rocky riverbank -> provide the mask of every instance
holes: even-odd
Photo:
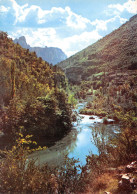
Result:
[[[116,168],[114,168],[110,167],[103,170],[101,174],[96,177],[89,185],[89,188],[87,194],[89,193],[106,194],[136,194],[137,192],[137,161],[134,157],[135,160],[127,165],[120,166]]]

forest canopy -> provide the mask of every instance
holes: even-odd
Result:
[[[31,52],[27,49],[23,49],[19,44],[14,44],[12,40],[8,36],[6,32],[0,32],[0,86],[0,104],[1,110],[0,114],[1,124],[1,128],[5,134],[14,134],[22,129],[25,129],[22,132],[26,134],[33,134],[35,138],[37,135],[42,136],[54,136],[63,134],[70,129],[71,125],[71,110],[70,105],[68,102],[68,88],[67,81],[65,75],[62,70],[58,67],[48,63],[37,57],[35,52]]]

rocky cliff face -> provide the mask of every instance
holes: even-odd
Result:
[[[24,36],[20,37],[19,39],[15,39],[14,42],[15,43],[17,43],[21,45],[22,47],[27,49],[31,47],[27,44],[26,39]]]
[[[38,47],[31,47],[31,46],[27,44],[26,40],[27,39],[23,36],[19,38],[14,40],[14,43],[18,43],[19,44],[24,48],[28,49],[32,52],[35,51],[38,57],[42,57],[41,58],[49,63],[52,63],[54,65],[66,59],[67,57],[63,51],[59,48],[53,47],[44,47],[46,48]]]
[[[113,76],[112,75],[113,73],[117,71],[117,73],[123,73],[123,71],[135,71],[137,68],[137,15],[135,15],[127,22],[118,29],[114,31],[94,44],[88,47],[80,52],[60,63],[58,65],[65,70],[67,76],[70,81],[76,83],[81,81],[84,80],[88,81],[93,79],[93,77],[97,77],[97,74],[102,73]]]

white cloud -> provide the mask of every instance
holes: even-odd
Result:
[[[134,0],[129,0],[128,2],[124,4],[125,9],[130,13],[135,14],[137,13],[137,0],[132,1]]]
[[[29,28],[22,28],[16,31],[17,32],[13,32],[9,35],[14,39],[17,38],[21,36],[25,36],[28,44],[30,44],[30,46],[42,46],[40,47],[50,46],[49,43],[53,38],[54,40],[56,36],[56,32],[54,28],[39,28],[35,29]]]
[[[124,6],[123,6],[119,4],[111,4],[107,7],[109,8],[112,9],[116,9],[120,12],[123,12],[124,10]]]
[[[95,26],[97,31],[103,30],[101,31],[107,31],[108,30],[108,26],[106,26],[110,23],[114,23],[118,18],[121,25],[122,24],[126,22],[128,20],[124,18],[123,18],[118,15],[114,16],[114,17],[107,20],[100,20],[96,19],[96,20],[90,23],[94,26]]]
[[[29,4],[22,5],[24,6],[19,6],[16,2],[15,0],[10,0],[11,4],[12,2],[12,7],[15,13],[15,15],[16,19],[14,24],[16,24],[19,20],[20,22],[24,20],[26,15],[27,15],[27,10],[25,9],[28,5]]]
[[[64,52],[65,50],[68,56],[69,56],[76,53],[77,52],[85,48],[91,44],[92,44],[98,40],[98,39],[102,38],[96,30],[89,32],[84,32],[79,35],[75,35],[70,37],[68,37],[63,40],[62,49],[64,49]]]
[[[44,10],[38,6],[34,5],[29,6],[28,4],[21,6],[14,0],[9,0],[12,4],[11,8],[15,15],[15,27],[17,30],[11,33],[10,34],[12,38],[16,38],[24,35],[27,39],[27,43],[31,46],[35,46],[46,47],[44,46],[53,47],[59,47],[69,56],[75,53],[92,44],[102,37],[99,33],[101,31],[106,31],[107,34],[108,26],[109,24],[114,22],[117,20],[121,24],[127,20],[125,18],[121,18],[118,14],[112,18],[105,20],[100,20],[96,19],[96,20],[91,22],[90,20],[80,15],[73,12],[68,6],[64,8],[58,7],[53,7],[49,10]],[[123,10],[123,5],[118,4],[118,10],[121,11]],[[115,9],[111,4],[110,7],[111,9]],[[17,23],[18,28],[16,28]],[[51,27],[51,23],[53,27],[55,28]]]
[[[88,19],[83,17],[80,15],[78,15],[71,11],[72,10],[68,7],[66,7],[66,10],[68,14],[68,17],[66,19],[66,23],[68,27],[71,27],[75,29],[75,28],[84,29],[88,26],[85,26],[89,23],[90,25],[90,20],[88,20]]]
[[[110,21],[105,20],[107,21],[101,20],[96,19],[96,20],[91,23],[94,27],[95,25],[97,30],[102,30],[106,31],[107,29],[107,23]]]
[[[137,12],[137,0],[128,0],[126,3],[122,4],[111,4],[107,7],[111,9],[111,10],[115,10],[112,12],[116,15],[117,13],[117,15],[124,11],[127,11],[132,14],[136,14]]]
[[[60,48],[69,56],[71,56],[72,55],[93,43],[99,39],[102,38],[96,30],[94,31],[88,32],[84,32],[79,35],[74,35],[69,37],[63,38],[62,38],[56,33],[55,29],[51,28],[33,29],[28,28],[24,28],[22,29],[10,34],[10,36],[14,39],[16,38],[24,35],[26,38],[28,44],[30,44],[30,46],[35,46],[46,47],[44,46],[53,47],[51,46]]]
[[[17,4],[15,0],[10,0],[11,4],[12,2],[12,7],[15,13],[16,21],[15,19],[15,24],[25,22],[29,19],[28,16],[33,15],[38,24],[46,24],[47,22],[56,21],[58,22],[56,23],[62,22],[62,24],[66,25],[71,28],[80,29],[86,29],[86,25],[91,21],[86,18],[82,17],[82,16],[77,14],[73,12],[72,11],[68,6],[63,9],[64,8],[58,7],[53,7],[49,10],[44,10],[39,7],[40,6],[33,5],[29,7],[28,8],[28,4],[21,6],[18,4]]]
[[[123,18],[119,17],[120,23],[121,24],[126,23],[124,22],[129,21],[125,18]]]
[[[0,12],[5,13],[7,13],[10,9],[10,7],[6,7],[2,5],[1,7],[0,5]]]
[[[53,47],[58,47],[60,48],[69,56],[79,51],[88,46],[96,41],[101,38],[101,37],[98,32],[99,27],[95,29],[97,30],[90,30],[93,29],[93,25],[90,20],[75,13],[68,7],[63,8],[59,7],[53,7],[49,10],[44,10],[38,6],[34,5],[33,5],[29,7],[28,4],[21,6],[17,4],[15,0],[8,0],[13,3],[12,4],[12,8],[15,14],[15,22],[14,24],[18,26],[23,23],[24,27],[19,28],[15,31],[10,33],[11,37],[14,39],[16,38],[24,35],[26,37],[27,43],[31,46],[35,46],[46,47],[44,46]],[[33,21],[37,21],[37,23],[35,23],[35,27],[32,26],[27,28],[25,24],[33,15],[34,17]],[[55,28],[50,27],[50,23],[54,22],[58,22],[59,20],[61,23],[61,25],[58,29],[58,24]],[[46,24],[40,28],[39,24]],[[46,25],[49,21],[49,27],[45,27],[48,25]],[[64,35],[64,31],[66,31],[66,35]],[[99,25],[99,23],[97,24],[93,24],[95,25]]]

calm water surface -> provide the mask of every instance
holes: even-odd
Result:
[[[92,115],[94,119],[90,119],[91,116],[87,115],[78,115],[79,120],[78,122],[74,122],[73,125],[73,129],[63,138],[59,141],[55,143],[55,145],[45,150],[36,152],[31,155],[30,158],[32,158],[37,159],[36,164],[42,165],[46,163],[50,164],[51,165],[62,165],[64,161],[64,156],[66,155],[70,158],[79,159],[79,164],[82,166],[86,164],[86,157],[89,155],[93,154],[97,154],[98,156],[99,152],[98,147],[96,143],[95,136],[99,138],[99,139],[103,139],[103,141],[107,141],[109,137],[114,135],[118,130],[119,132],[119,127],[120,126],[111,124],[112,125],[103,125],[103,120],[97,116]],[[85,104],[79,104],[76,110],[78,112],[84,105]],[[95,134],[95,129],[99,132],[98,134]],[[103,133],[104,134],[100,133],[103,128]]]

